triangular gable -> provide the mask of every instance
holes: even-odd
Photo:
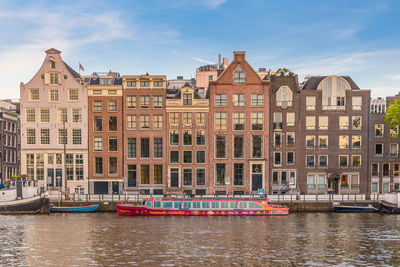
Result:
[[[255,84],[253,83],[261,84],[266,82],[262,80],[257,73],[247,61],[246,61],[244,52],[234,52],[234,59],[223,72],[222,72],[214,83],[217,84],[233,84],[233,80],[234,72],[239,66],[245,71],[246,75],[246,83],[244,84]]]

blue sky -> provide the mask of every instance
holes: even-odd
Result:
[[[233,50],[245,50],[247,59],[254,68],[264,67],[274,70],[280,67],[286,67],[299,74],[301,82],[306,75],[350,75],[362,89],[372,89],[372,97],[392,95],[400,91],[400,1],[392,0],[295,1],[239,0],[214,0],[102,1],[0,1],[0,98],[19,98],[19,82],[28,82],[42,63],[45,50],[52,47],[61,50],[64,60],[76,69],[79,61],[85,68],[84,74],[111,70],[126,74],[165,74],[169,79],[181,75],[187,78],[195,77],[195,67],[209,63],[216,63],[218,53],[231,59]]]

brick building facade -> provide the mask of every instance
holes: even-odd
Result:
[[[42,186],[59,188],[63,183],[63,177],[67,176],[71,191],[104,194],[118,193],[211,195],[216,194],[255,194],[260,189],[269,194],[383,193],[400,188],[399,138],[393,135],[384,123],[386,108],[399,95],[382,99],[370,100],[370,90],[361,90],[351,78],[346,76],[312,76],[300,85],[296,76],[276,76],[265,68],[255,71],[246,60],[244,52],[235,52],[232,62],[228,65],[226,60],[215,67],[211,77],[208,72],[211,68],[199,69],[207,88],[194,87],[194,81],[178,79],[167,82],[165,75],[121,75],[113,72],[81,76],[70,68],[60,57],[60,51],[52,49],[46,51],[45,62],[29,84],[21,84],[21,146],[22,174],[39,181]],[[66,160],[63,155],[64,121],[67,135]]]

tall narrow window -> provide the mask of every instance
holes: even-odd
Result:
[[[128,165],[128,187],[136,187],[137,183],[137,169],[136,165]]]
[[[149,138],[141,138],[141,158],[149,158],[150,156],[150,145]]]
[[[236,107],[245,107],[245,94],[233,94],[233,106]]]
[[[163,127],[163,116],[161,115],[153,115],[153,129],[158,130],[162,129]]]
[[[217,163],[216,166],[216,185],[225,185],[226,166],[226,164],[224,163]]]
[[[170,133],[170,145],[179,145],[179,131],[177,130],[171,130]]]
[[[239,186],[244,184],[244,164],[242,163],[234,163],[234,185],[235,185]]]
[[[237,112],[233,113],[233,130],[236,131],[240,131],[245,129],[245,113],[243,112]]]
[[[190,130],[185,130],[183,133],[183,145],[192,145],[192,131]]]
[[[137,146],[136,142],[136,138],[128,138],[127,141],[127,150],[128,158],[136,158],[136,150]]]
[[[216,113],[215,114],[215,130],[226,130],[227,128],[227,114],[223,112],[218,112]]]
[[[128,109],[135,108],[136,108],[136,96],[127,96],[127,107]]]
[[[162,158],[163,156],[163,145],[162,138],[154,138],[154,158]]]
[[[224,135],[217,135],[216,138],[216,158],[226,158],[226,136]]]
[[[127,115],[127,129],[136,129],[137,125],[137,119],[136,115]]]
[[[162,184],[162,165],[154,165],[154,184]]]
[[[150,166],[148,165],[141,165],[141,184],[149,184],[150,182]]]
[[[163,97],[161,96],[153,96],[153,108],[158,109],[162,108],[163,106]]]
[[[252,158],[262,158],[263,152],[263,136],[261,135],[253,135],[252,138]]]
[[[205,145],[205,130],[197,130],[196,133],[196,145]]]
[[[234,135],[234,158],[244,158],[244,152],[245,154],[244,145],[244,136],[242,135]]]
[[[252,129],[253,131],[258,130],[263,130],[263,113],[261,112],[253,112],[252,114],[251,112],[252,118]]]

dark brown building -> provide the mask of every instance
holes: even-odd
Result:
[[[368,126],[370,91],[360,89],[349,76],[320,76],[308,78],[301,90],[299,130],[300,150],[301,154],[297,159],[297,166],[299,170],[299,191],[309,194],[340,193],[366,193],[368,186]]]
[[[289,193],[294,194],[298,191],[297,186],[297,178],[299,175],[299,159],[301,156],[298,149],[300,145],[299,140],[300,136],[299,132],[300,126],[300,95],[297,76],[270,76],[270,83],[271,88],[270,99],[270,134],[271,138],[270,147],[270,156],[271,160],[270,171],[270,193],[277,194]]]

